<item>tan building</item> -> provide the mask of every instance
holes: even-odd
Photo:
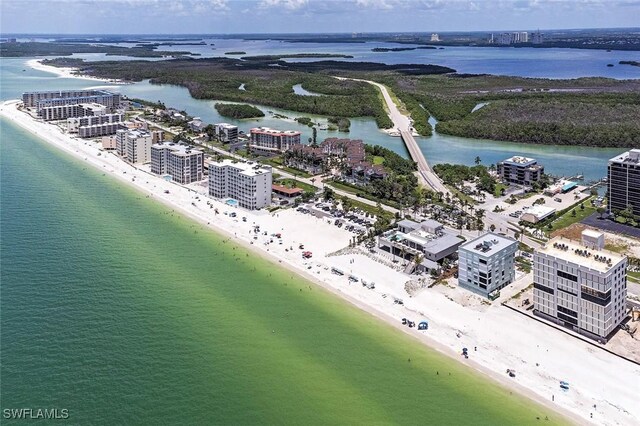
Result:
[[[143,164],[151,162],[151,149],[152,141],[151,135],[149,132],[142,130],[126,130],[118,130],[116,134],[116,151],[122,158],[131,163],[138,164]]]
[[[171,142],[158,143],[151,146],[151,172],[160,175],[171,175],[173,181],[183,184],[187,184],[199,181],[203,179],[204,163],[204,153],[187,145],[178,144]]]
[[[604,249],[604,236],[596,231],[585,230],[582,235],[582,241],[574,241],[558,237],[552,239],[534,253],[534,313],[542,317],[572,329],[577,332],[604,342],[625,317],[627,286],[626,276],[627,258],[616,253]]]

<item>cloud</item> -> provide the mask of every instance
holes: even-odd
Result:
[[[360,7],[376,9],[381,10],[388,10],[393,9],[394,5],[391,3],[396,3],[389,0],[355,0],[355,5]]]
[[[261,0],[257,6],[262,9],[275,8],[283,8],[287,10],[293,11],[298,10],[303,8],[309,4],[309,0]]]

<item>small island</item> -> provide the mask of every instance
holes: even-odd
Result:
[[[329,130],[337,130],[341,132],[349,132],[351,122],[348,118],[344,117],[329,117],[328,120],[329,126]]]
[[[271,61],[285,59],[293,59],[316,58],[353,58],[353,55],[340,54],[324,53],[299,53],[297,54],[268,55],[247,56],[242,58],[243,60],[264,61],[262,60]]]
[[[244,55],[247,53],[244,51],[228,51],[230,52],[225,52],[225,55]]]
[[[265,116],[264,112],[258,108],[248,104],[234,104],[216,103],[215,108],[221,116],[237,119],[256,118]]]
[[[640,61],[619,61],[619,64],[622,65],[629,65],[633,66],[640,67]]]

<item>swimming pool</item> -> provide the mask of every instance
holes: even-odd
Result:
[[[225,204],[232,206],[236,206],[238,205],[238,201],[234,199],[227,199],[225,202]]]

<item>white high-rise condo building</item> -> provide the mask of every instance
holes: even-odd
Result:
[[[151,153],[152,137],[149,132],[141,129],[127,130],[122,129],[116,132],[116,151],[122,158],[131,163],[139,163],[143,164],[151,162]]]
[[[582,234],[582,241],[578,242],[557,237],[552,239],[534,253],[534,313],[544,318],[565,326],[585,335],[604,342],[624,318],[627,288],[626,281],[627,258],[616,253],[604,249],[604,237],[601,233],[585,229]]]
[[[272,173],[271,168],[266,167],[252,163],[236,162],[227,159],[220,162],[213,162],[209,164],[209,195],[213,197],[222,199],[227,198],[233,199],[237,201],[239,206],[250,210],[259,209],[270,205],[271,201],[272,187]]]
[[[199,181],[203,179],[204,160],[204,153],[187,145],[178,144],[171,142],[166,142],[162,143],[151,145],[151,172],[160,175],[171,175],[172,179],[181,184],[187,184]]]
[[[515,276],[514,261],[518,245],[516,240],[493,233],[487,233],[460,246],[458,251],[459,263],[459,272],[458,285],[486,297],[492,297],[498,291],[514,281]]]

